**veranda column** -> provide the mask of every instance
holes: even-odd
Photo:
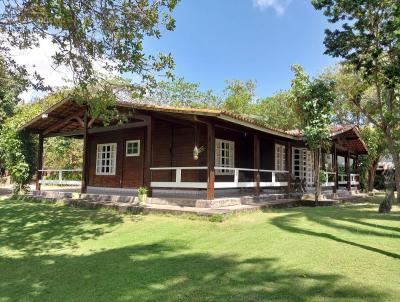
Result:
[[[335,173],[334,176],[334,182],[333,193],[336,193],[338,188],[338,171],[337,158],[337,154],[336,145],[334,142],[333,146],[332,155],[332,165]]]
[[[291,144],[289,141],[286,145],[286,165],[285,169],[289,172],[287,176],[287,180],[288,184],[287,189],[287,193],[289,194],[291,193],[292,179],[292,172],[293,174],[292,167],[292,151]]]
[[[350,172],[351,174],[350,167],[350,152],[348,149],[346,157],[346,167],[347,183],[347,187],[348,191],[351,191],[351,185]]]
[[[153,140],[153,127],[154,121],[153,117],[151,117],[147,120],[148,126],[147,124],[146,139],[146,143],[145,148],[146,146],[145,158],[144,173],[143,171],[144,177],[144,184],[146,188],[147,186],[148,192],[148,196],[152,197],[151,178],[151,171],[150,169],[152,165],[152,158],[153,154],[152,150]]]
[[[37,163],[36,182],[36,190],[39,191],[41,190],[41,185],[40,181],[42,178],[42,171],[41,171],[43,168],[43,152],[44,138],[42,134],[39,134],[38,150],[37,159]]]
[[[255,194],[256,196],[260,196],[261,189],[260,188],[260,171],[259,173],[260,165],[260,143],[258,135],[254,135],[254,142],[253,147],[254,157],[253,155],[254,163],[254,169],[256,170],[254,174],[254,179],[256,183],[255,190]]]
[[[207,142],[208,140],[207,149],[207,168],[208,166],[207,173],[207,199],[209,200],[213,200],[215,195],[214,185],[215,179],[215,130],[213,125],[208,123],[207,128]]]
[[[89,173],[88,168],[89,167],[88,163],[89,157],[88,142],[88,109],[86,108],[85,110],[83,123],[84,122],[83,144],[83,155],[82,172],[81,193],[86,193],[87,191],[88,178]]]

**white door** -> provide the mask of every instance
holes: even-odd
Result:
[[[312,152],[304,148],[293,148],[292,153],[292,170],[296,179],[306,179],[306,186],[311,188],[314,184],[314,179],[313,160],[313,156]]]

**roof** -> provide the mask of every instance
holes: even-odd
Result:
[[[228,111],[215,109],[178,107],[159,105],[150,105],[131,102],[117,101],[117,107],[128,108],[150,111],[180,114],[196,115],[214,117],[218,119],[237,124],[263,132],[292,139],[300,139],[300,138],[292,135],[281,129],[271,127],[243,115],[233,113]],[[27,129],[41,131],[48,128],[52,124],[58,121],[66,119],[70,116],[83,112],[83,106],[77,104],[72,100],[68,99],[64,99],[37,116],[19,129]],[[62,129],[65,130],[70,131],[74,128],[79,128],[79,122],[71,120],[68,129]],[[46,119],[43,119],[44,114],[47,114]]]
[[[296,129],[288,131],[268,126],[256,120],[240,114],[236,114],[228,111],[216,109],[196,108],[178,107],[150,104],[146,104],[129,101],[117,101],[117,107],[124,108],[129,108],[139,110],[179,114],[214,117],[214,118],[236,124],[270,134],[295,140],[302,140],[302,132]],[[76,104],[72,99],[65,99],[52,106],[44,112],[34,118],[20,129],[25,129],[34,130],[38,132],[46,131],[56,123],[64,126],[57,128],[57,132],[66,132],[76,130],[80,128],[79,118],[75,119],[70,117],[82,115],[85,106]],[[367,153],[367,148],[360,135],[358,129],[355,125],[336,125],[331,127],[331,138],[341,142],[344,147],[354,150],[361,154]],[[63,124],[63,121],[69,122]],[[42,117],[46,114],[46,118]]]

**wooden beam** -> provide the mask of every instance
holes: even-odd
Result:
[[[286,170],[289,171],[287,182],[288,182],[287,190],[287,194],[290,194],[292,191],[291,186],[292,188],[292,172],[293,174],[292,167],[292,146],[290,142],[287,142],[286,147],[287,151],[286,152]]]
[[[84,114],[84,118],[83,123],[84,121],[83,146],[83,155],[82,172],[82,176],[81,193],[85,193],[87,192],[87,188],[89,177],[89,155],[90,153],[88,141],[88,110],[86,109]]]
[[[207,168],[208,166],[207,173],[207,199],[209,200],[213,200],[215,196],[215,191],[214,187],[215,179],[215,130],[214,125],[208,123],[207,128],[207,142],[208,140],[207,149]]]
[[[144,186],[148,188],[148,196],[152,196],[151,179],[151,172],[150,168],[152,167],[152,162],[153,162],[152,158],[153,156],[152,152],[153,138],[153,134],[154,120],[152,117],[149,122],[145,122],[147,125],[146,133],[145,152],[145,161],[143,173],[143,178]]]
[[[351,184],[350,173],[351,175],[350,168],[350,152],[348,149],[347,154],[345,158],[346,159],[345,164],[346,168],[347,182],[347,187],[348,191],[351,191]]]
[[[88,129],[88,133],[90,134],[106,132],[119,130],[132,128],[145,127],[148,125],[148,122],[137,122],[133,123],[128,123],[120,125],[111,126],[105,127],[97,127],[90,129]],[[46,137],[65,136],[83,136],[84,134],[84,130],[82,130],[84,129],[67,132],[51,133],[53,134],[46,135]]]
[[[254,163],[254,169],[258,170],[254,173],[254,175],[256,184],[255,191],[255,196],[259,197],[261,192],[260,185],[260,171],[259,173],[260,165],[260,143],[258,135],[254,135],[253,153],[254,153],[253,157]]]
[[[336,193],[338,188],[338,171],[337,158],[337,154],[336,145],[337,144],[333,143],[332,152],[332,157],[334,172],[335,172],[334,177],[334,182],[333,193]]]
[[[39,134],[38,150],[37,159],[37,163],[36,182],[36,190],[39,191],[41,190],[41,186],[40,181],[42,177],[42,173],[43,172],[39,171],[43,169],[43,154],[44,138],[42,134]]]
[[[43,135],[45,135],[49,134],[49,133],[61,128],[68,124],[71,121],[75,119],[80,123],[81,127],[83,127],[83,122],[79,115],[73,115],[62,120],[50,127],[43,131]]]

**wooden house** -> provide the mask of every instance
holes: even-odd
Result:
[[[86,106],[80,105],[69,99],[65,99],[30,121],[21,129],[39,134],[37,189],[40,190],[41,184],[67,184],[72,181],[54,180],[46,180],[41,176],[45,173],[49,173],[52,167],[42,167],[43,159],[43,142],[47,137],[61,136],[79,138],[84,140],[82,178],[79,182],[82,192],[93,190],[135,193],[137,188],[144,186],[150,189],[150,194],[157,195],[180,196],[212,199],[222,196],[234,196],[242,194],[253,194],[257,196],[261,194],[288,193],[293,190],[296,179],[302,181],[308,190],[312,190],[314,178],[312,154],[307,148],[299,131],[285,131],[266,126],[256,121],[243,116],[220,110],[181,108],[120,102],[117,105],[118,111],[126,117],[126,122],[105,126],[101,120],[92,118]],[[356,127],[351,125],[332,127],[332,150],[323,155],[321,164],[326,176],[323,180],[323,189],[328,190],[351,189],[358,186],[358,156],[368,152]]]

